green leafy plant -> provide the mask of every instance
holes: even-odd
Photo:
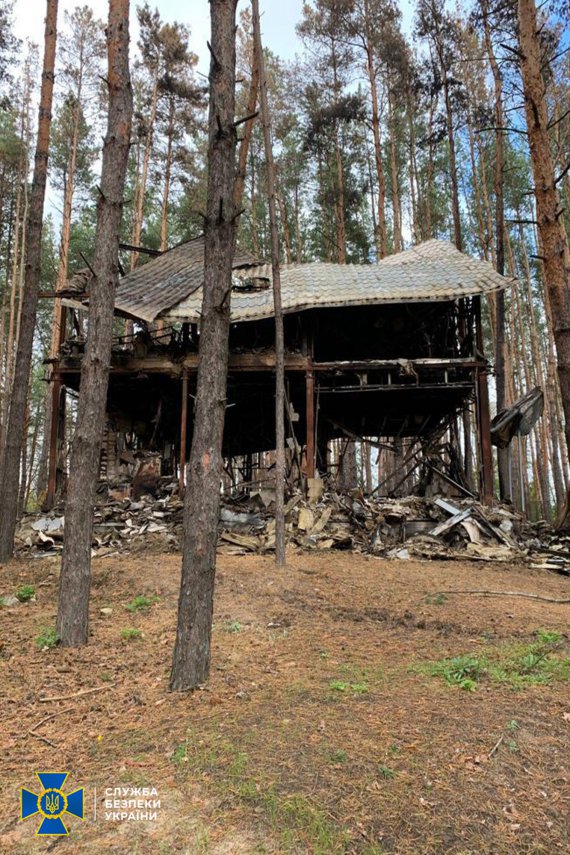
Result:
[[[570,681],[570,657],[563,654],[561,633],[539,630],[536,634],[537,640],[529,644],[519,644],[504,645],[494,648],[488,648],[477,657],[467,654],[417,666],[412,669],[419,672],[441,677],[450,685],[458,686],[466,691],[474,691],[482,680],[509,684],[514,688],[520,689],[528,685],[536,685],[547,684],[554,680]]]
[[[142,638],[142,634],[141,630],[134,628],[126,628],[121,631],[121,637],[123,640],[130,641]]]
[[[124,607],[130,612],[134,613],[138,611],[146,611],[160,599],[156,596],[139,595]]]
[[[36,590],[34,586],[30,585],[23,585],[16,591],[15,595],[19,601],[23,603],[31,600],[36,594]]]
[[[329,688],[333,691],[341,692],[345,692],[349,689],[349,685],[347,682],[339,680],[332,680],[329,684]]]
[[[539,644],[546,645],[554,645],[559,643],[562,639],[562,634],[557,631],[552,631],[543,629],[539,629],[534,632]]]
[[[36,638],[35,641],[36,645],[40,650],[51,649],[55,648],[58,644],[60,640],[56,630],[54,627],[44,627]]]
[[[242,625],[239,621],[235,620],[236,621],[226,621],[223,626],[224,631],[230,633],[239,633],[242,629]]]
[[[188,739],[187,739],[177,747],[171,756],[171,761],[178,765],[188,762]]]
[[[439,593],[433,596],[431,595],[426,595],[424,598],[424,602],[427,604],[443,605],[447,600],[446,594]]]
[[[335,763],[345,763],[348,758],[347,751],[340,749],[332,749],[329,754],[329,758],[330,762]]]
[[[381,764],[378,767],[378,772],[380,776],[387,780],[394,778],[396,773],[385,765]]]
[[[335,679],[330,681],[329,688],[333,691],[341,693],[351,692],[355,694],[364,694],[369,691],[369,687],[367,683],[351,683],[344,681]]]

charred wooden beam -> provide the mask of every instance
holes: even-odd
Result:
[[[490,425],[489,393],[488,388],[487,371],[485,367],[479,366],[476,371],[477,391],[476,401],[478,434],[480,457],[480,489],[482,502],[487,505],[491,505],[493,501],[493,464]],[[483,338],[481,318],[481,300],[478,296],[474,302],[476,331],[476,346],[478,355],[483,356]]]
[[[188,408],[188,373],[184,372],[182,376],[181,409],[180,444],[179,475],[179,486],[180,494],[182,494],[185,486],[186,460],[187,456],[187,430]]]
[[[49,510],[54,506],[57,489],[57,473],[59,458],[59,453],[62,440],[62,429],[65,424],[65,412],[66,396],[59,372],[56,372],[53,379],[50,434],[49,443],[48,478],[47,491],[43,509]]]
[[[315,388],[313,366],[313,341],[312,330],[308,331],[306,346],[306,361],[307,367],[305,376],[306,388],[306,475],[307,479],[313,479],[315,476]]]
[[[152,257],[157,257],[163,254],[163,251],[154,249],[137,246],[126,243],[120,243],[119,248],[124,251],[129,251],[137,253],[144,254],[148,255]]]

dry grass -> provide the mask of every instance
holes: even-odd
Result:
[[[0,593],[10,593],[27,584],[36,587],[37,601],[2,610],[0,663],[3,692],[0,732],[3,772],[0,787],[0,848],[16,853],[63,850],[86,853],[323,853],[422,855],[561,855],[568,852],[570,804],[568,650],[568,607],[524,600],[433,597],[441,588],[519,589],[563,598],[569,585],[564,579],[523,569],[479,564],[387,562],[344,553],[292,554],[285,572],[276,571],[270,558],[221,556],[217,593],[211,681],[205,689],[185,697],[167,692],[176,611],[179,559],[171,554],[95,560],[91,645],[77,651],[37,648],[34,639],[54,624],[58,564],[52,560],[14,562],[4,571]],[[86,823],[72,822],[71,838],[47,843],[34,837],[34,819],[18,823],[18,789],[23,785],[33,789],[35,770],[69,769],[71,786],[86,786],[89,810]],[[157,823],[112,823],[100,817],[105,787],[125,785],[157,787],[163,805]],[[553,663],[545,681],[492,680],[491,666],[535,646],[539,628],[561,634],[546,653]],[[488,665],[472,692],[446,681],[441,662],[465,656]],[[101,691],[47,705],[38,699],[102,687]],[[98,788],[99,819],[93,820],[94,786]],[[138,597],[145,607],[125,609]],[[52,711],[58,715],[30,732]],[[111,616],[100,615],[103,607],[113,607]]]

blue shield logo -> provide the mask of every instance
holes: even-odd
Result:
[[[39,814],[43,819],[36,833],[38,835],[56,836],[67,835],[69,832],[62,818],[66,814],[84,819],[84,789],[82,788],[66,795],[62,789],[69,772],[52,772],[48,773],[36,773],[43,790],[38,794],[24,788],[20,789],[20,820]]]

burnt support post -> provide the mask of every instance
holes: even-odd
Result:
[[[50,510],[54,506],[58,483],[57,475],[60,452],[64,437],[65,421],[66,393],[61,381],[59,372],[56,368],[53,375],[52,386],[51,419],[49,445],[48,478],[47,491],[43,509]]]
[[[306,475],[307,479],[313,479],[315,476],[315,405],[314,382],[313,359],[313,349],[312,330],[310,330],[307,339],[307,354],[308,368],[306,372]]]
[[[481,499],[484,504],[489,505],[493,504],[493,464],[490,428],[490,416],[488,382],[488,374],[486,366],[482,364],[475,369],[476,376],[477,423],[479,443],[479,457],[480,489]],[[484,354],[481,315],[481,298],[477,296],[474,301],[476,360],[484,360]]]
[[[62,385],[58,367],[54,365],[51,378],[52,388],[51,413],[49,447],[48,470],[48,480],[46,497],[44,503],[44,509],[49,510],[53,507],[57,490],[57,473],[60,451],[63,445],[65,428],[66,402],[65,389]],[[62,304],[60,299],[56,296],[56,303],[58,310],[56,325],[57,338],[53,355],[58,357],[61,352],[62,346],[66,339],[68,308]]]
[[[182,375],[181,408],[180,443],[179,466],[179,490],[182,495],[185,487],[185,480],[187,456],[187,429],[188,407],[188,375],[185,370]]]

